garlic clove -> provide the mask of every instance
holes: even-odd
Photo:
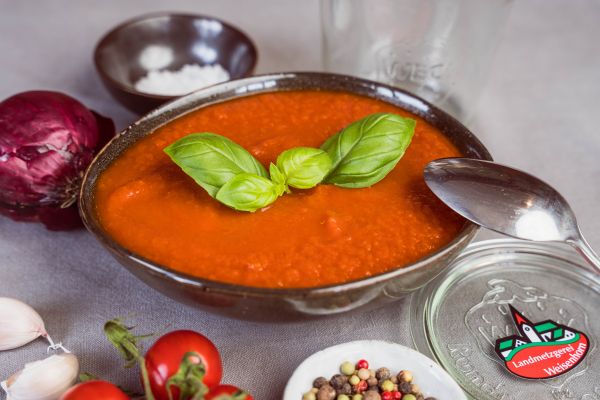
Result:
[[[53,355],[45,359],[26,364],[22,370],[14,374],[5,381],[0,384],[7,394],[7,400],[56,400],[74,384],[77,379],[79,370],[79,364],[77,358],[71,353],[62,353],[64,354]]]
[[[22,346],[34,340],[40,336],[47,337],[47,333],[41,316],[30,306],[18,300],[4,297],[0,297],[0,351],[12,349]]]

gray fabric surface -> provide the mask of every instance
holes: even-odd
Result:
[[[46,321],[48,331],[78,355],[84,370],[129,387],[138,386],[137,372],[119,369],[120,361],[101,334],[102,322],[115,316],[130,316],[143,332],[160,332],[184,327],[204,332],[222,350],[226,381],[247,388],[258,400],[279,398],[290,374],[303,359],[319,349],[348,340],[370,338],[385,339],[411,346],[407,300],[365,315],[347,315],[317,322],[277,325],[248,323],[218,317],[178,304],[146,287],[117,264],[87,232],[53,233],[36,224],[16,223],[0,216],[0,296],[16,297],[35,307]],[[591,244],[600,250],[600,217],[597,211],[600,198],[600,134],[596,117],[600,100],[600,55],[596,40],[600,35],[600,3],[592,0],[526,0],[516,2],[474,121],[468,124],[488,146],[497,160],[530,171],[554,185],[570,201]],[[101,84],[91,64],[92,49],[100,36],[118,22],[145,12],[169,9],[215,15],[238,25],[255,39],[260,55],[257,72],[320,69],[320,34],[317,1],[270,0],[240,1],[226,0],[182,1],[66,1],[0,0],[0,99],[28,89],[50,89],[68,92],[90,107],[114,119],[120,129],[136,118],[111,99]],[[26,362],[45,357],[45,343],[39,341],[18,350],[0,353],[0,378],[5,378]]]

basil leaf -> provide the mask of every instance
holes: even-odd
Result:
[[[300,189],[306,189],[314,187],[322,181],[329,172],[333,162],[325,151],[318,149],[306,147],[297,147],[285,151],[280,154],[277,159],[276,164],[285,177],[286,184],[292,187]]]
[[[273,202],[279,197],[277,185],[267,178],[253,174],[247,173],[240,173],[223,185],[216,194],[215,198],[222,203],[234,209],[241,211],[248,211],[252,212],[258,209],[265,207]]]
[[[281,171],[275,164],[271,163],[269,170],[271,179],[275,185],[277,185],[278,190],[278,194],[281,195],[285,192],[290,193],[289,189],[286,183],[286,179],[284,175]]]
[[[266,170],[251,154],[238,144],[223,136],[211,133],[195,133],[184,137],[176,141],[164,149],[165,153],[187,174],[191,177],[213,197],[215,197],[220,188],[237,175],[241,173],[249,173],[264,177],[268,177]]]
[[[414,132],[416,121],[389,113],[377,113],[355,122],[327,140],[321,147],[329,155],[333,162],[332,170],[323,182],[347,188],[361,188],[370,186],[382,180],[396,165],[411,142]]]

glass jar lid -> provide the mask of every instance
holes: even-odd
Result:
[[[600,399],[600,352],[597,347],[600,331],[600,278],[589,270],[576,252],[563,244],[526,242],[512,239],[498,239],[473,243],[438,277],[411,297],[411,332],[417,349],[439,362],[455,379],[470,397],[477,400],[498,399],[506,400],[521,399],[535,400]],[[553,340],[565,340],[565,334],[584,333],[586,355],[573,366],[574,362],[566,363],[570,368],[551,378],[538,379],[524,378],[509,372],[507,366],[518,372],[534,368],[524,365],[544,359],[545,367],[554,369],[539,368],[540,374],[552,375],[564,366],[561,353],[551,353],[567,345]],[[520,361],[509,358],[518,350],[528,349],[520,355]],[[516,351],[496,352],[497,344]],[[516,317],[511,305],[523,318]],[[550,362],[545,357],[558,357]],[[517,330],[517,320],[522,325]]]

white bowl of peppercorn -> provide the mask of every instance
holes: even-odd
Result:
[[[293,373],[285,388],[283,400],[467,400],[465,394],[448,373],[432,360],[417,351],[395,343],[375,340],[364,340],[345,343],[330,347],[314,354],[302,362]]]

